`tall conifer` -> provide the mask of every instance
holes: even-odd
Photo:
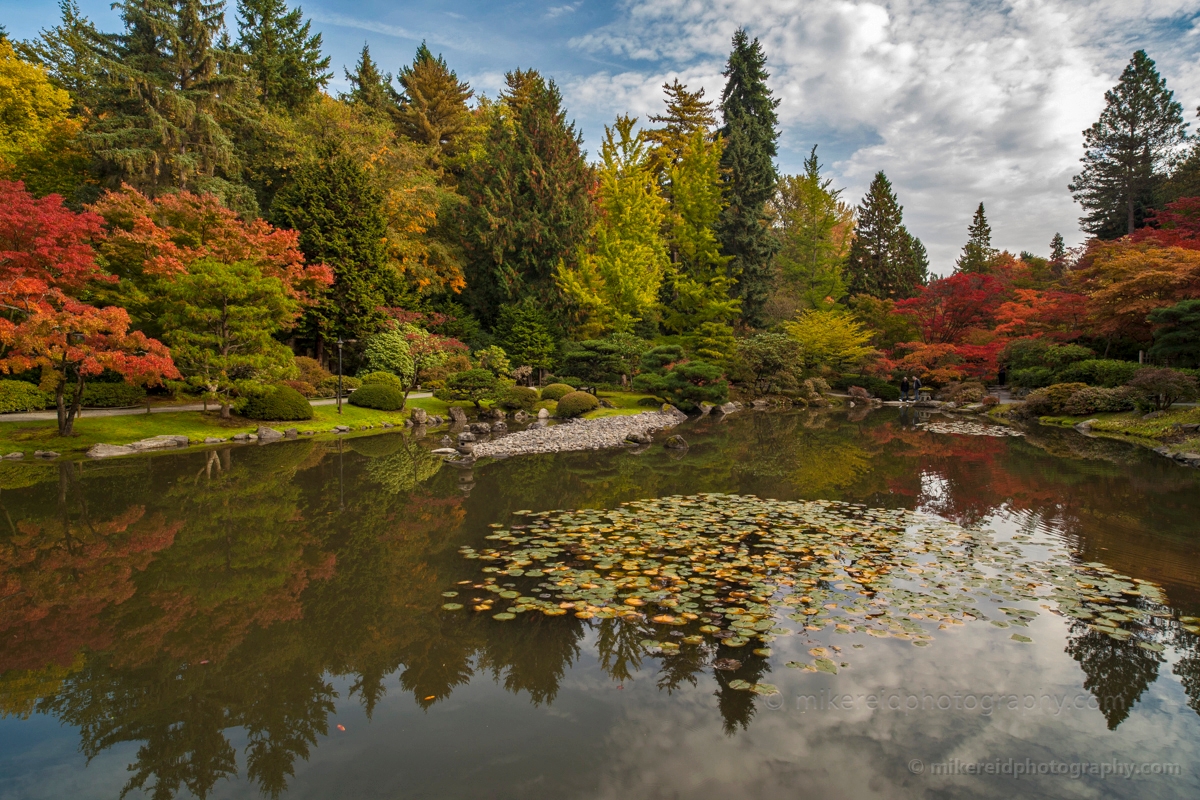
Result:
[[[311,21],[303,19],[301,7],[289,10],[284,0],[238,0],[239,51],[245,54],[258,96],[265,105],[294,109],[301,106],[328,83],[330,58],[321,54],[322,37],[320,33],[311,34]]]
[[[650,166],[656,174],[665,179],[667,173],[680,159],[693,134],[697,131],[702,131],[707,135],[717,123],[711,101],[704,100],[705,89],[701,88],[694,93],[677,79],[671,84],[664,83],[666,114],[652,115],[648,119],[663,126],[645,131],[644,138],[653,144]]]
[[[473,94],[468,84],[459,80],[455,72],[450,69],[441,55],[435,58],[423,42],[418,49],[412,65],[402,67],[395,78],[401,90],[398,96],[398,109],[395,115],[397,127],[400,133],[423,145],[437,146],[444,155],[455,155],[457,141],[472,121],[467,102]]]
[[[775,193],[777,178],[774,162],[778,134],[776,108],[778,104],[767,85],[766,58],[758,39],[751,41],[743,28],[733,36],[733,48],[724,74],[727,78],[721,101],[724,123],[721,133],[724,140],[722,167],[724,171],[727,204],[717,228],[724,254],[732,257],[731,270],[737,281],[736,294],[742,301],[743,318],[749,325],[757,327],[765,323],[764,307],[770,293],[773,276],[773,258],[778,248],[778,240],[770,229],[766,206]]]
[[[909,233],[903,223],[903,211],[885,174],[881,171],[875,175],[867,194],[858,208],[856,234],[847,260],[846,279],[850,295],[864,294],[883,299],[902,299],[912,296],[917,286],[925,282],[928,263],[923,244]]]
[[[364,43],[360,56],[353,73],[344,69],[345,76],[352,89],[344,97],[381,119],[391,119],[396,110],[395,93],[392,87],[392,76],[381,72],[371,56],[368,44]]]
[[[982,201],[976,210],[971,224],[968,229],[968,239],[959,258],[956,263],[956,269],[960,272],[979,273],[986,272],[997,251],[991,245],[991,228],[986,219],[984,205]]]
[[[1146,213],[1154,206],[1156,191],[1166,179],[1187,138],[1181,108],[1145,51],[1136,51],[1116,86],[1105,94],[1106,106],[1097,122],[1083,132],[1085,149],[1082,170],[1068,187],[1086,213],[1080,220],[1083,229],[1104,239],[1112,239],[1131,233],[1143,224]]]

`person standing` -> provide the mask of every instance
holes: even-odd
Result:
[[[910,386],[908,376],[904,375],[901,379],[900,384],[900,402],[902,403],[907,400]]]
[[[923,384],[917,376],[913,376],[911,384],[912,388],[913,400],[914,402],[920,399],[919,391]]]

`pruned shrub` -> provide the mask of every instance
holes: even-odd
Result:
[[[241,415],[250,419],[276,421],[298,421],[312,419],[314,414],[311,404],[297,390],[285,385],[278,385],[247,399],[241,411]]]
[[[49,394],[38,389],[34,384],[23,381],[13,380],[0,380],[0,413],[25,412],[44,410],[51,404],[52,399]]]
[[[987,408],[991,408],[999,404],[999,398],[994,395],[987,395],[982,398],[980,402]]]
[[[143,387],[125,383],[89,383],[85,385],[82,397],[82,406],[92,408],[116,408],[141,405],[145,400],[146,392]]]
[[[870,400],[871,396],[865,387],[858,386],[851,386],[849,389],[849,394],[851,398],[865,402]]]
[[[512,386],[502,391],[497,398],[496,402],[501,408],[512,411],[518,410],[531,411],[536,405],[539,399],[537,390],[521,386]]]
[[[315,359],[309,357],[299,356],[294,359],[294,363],[298,371],[298,380],[318,387],[325,379],[331,377],[331,373],[326,369]]]
[[[1059,382],[1081,382],[1093,386],[1115,388],[1129,383],[1138,372],[1146,368],[1144,365],[1134,362],[1105,359],[1089,359],[1070,364],[1059,371],[1057,377]]]
[[[635,377],[633,384],[636,391],[654,394],[665,399],[682,410],[691,412],[696,409],[704,402],[720,405],[728,401],[728,382],[724,379],[722,370],[719,366],[700,360],[676,363],[664,374],[644,373]]]
[[[586,392],[574,391],[565,395],[558,400],[556,411],[556,415],[563,418],[570,418],[577,417],[594,410],[600,405],[596,397]]]
[[[402,381],[395,375],[391,373],[382,371],[374,371],[358,376],[362,386],[377,384],[387,385],[397,389],[403,393],[404,387]]]
[[[1063,410],[1069,415],[1088,415],[1097,413],[1129,411],[1134,408],[1138,395],[1136,391],[1128,387],[1109,388],[1099,387],[1087,387],[1076,392],[1064,403]]]
[[[333,397],[337,395],[338,380],[338,376],[331,376],[322,380],[317,386],[317,390],[320,395],[324,397]],[[343,375],[342,380],[343,393],[348,393],[358,389],[362,384],[358,378]]]
[[[1024,409],[1026,413],[1038,416],[1043,416],[1064,413],[1068,401],[1080,390],[1088,388],[1085,383],[1060,383],[1034,391],[1027,397]]]
[[[886,401],[895,401],[900,399],[900,391],[898,386],[883,379],[868,375],[852,374],[847,374],[837,377],[831,384],[833,388],[846,391],[852,386],[859,386],[867,390],[870,395]]]
[[[405,402],[404,393],[399,389],[385,383],[372,383],[364,385],[351,394],[348,402],[354,406],[386,411],[395,411],[403,409]]]
[[[1042,388],[1052,385],[1055,381],[1054,371],[1046,367],[1030,367],[1022,369],[1015,369],[1008,375],[1008,382],[1014,388],[1035,389]]]
[[[544,400],[552,400],[556,401],[569,394],[575,391],[574,387],[564,383],[554,383],[544,387],[541,391],[541,398]]]
[[[318,396],[316,387],[312,384],[302,380],[286,380],[281,383],[295,390],[305,397],[310,398]]]
[[[435,397],[446,402],[463,401],[471,401],[478,410],[482,408],[482,401],[493,399],[497,393],[498,383],[496,377],[492,372],[484,369],[471,369],[464,372],[457,373],[448,377],[444,387],[435,391]]]
[[[1179,371],[1165,368],[1147,368],[1138,372],[1129,382],[1129,387],[1134,390],[1141,400],[1159,410],[1169,409],[1175,402],[1188,401],[1196,398],[1199,393],[1197,378]]]
[[[937,394],[938,399],[961,404],[979,403],[986,394],[986,389],[982,383],[974,382],[956,382],[945,385]]]

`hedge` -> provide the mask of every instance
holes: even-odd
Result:
[[[499,393],[496,402],[501,408],[508,410],[517,410],[532,411],[538,401],[538,393],[535,389],[519,386],[512,386]]]
[[[402,391],[392,386],[381,383],[373,383],[364,385],[351,394],[348,401],[351,405],[385,411],[395,411],[403,409],[405,404],[405,399]]]
[[[52,399],[49,394],[41,391],[33,384],[24,381],[12,380],[0,380],[0,413],[25,412],[43,410],[50,406]]]
[[[87,383],[84,387],[82,398],[82,406],[93,408],[114,408],[136,406],[145,402],[146,392],[143,387],[125,383]]]
[[[565,396],[575,391],[574,387],[563,383],[555,383],[544,387],[541,391],[541,398],[544,400],[559,400]]]
[[[402,381],[395,375],[391,373],[383,371],[376,371],[358,376],[362,386],[374,384],[378,384],[390,386],[402,392],[404,388]]]
[[[240,414],[250,419],[274,421],[297,421],[313,419],[314,413],[311,404],[296,390],[287,386],[276,386],[261,394],[248,398]]]

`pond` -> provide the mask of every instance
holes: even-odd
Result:
[[[527,456],[456,468],[428,454],[440,433],[420,440],[406,433],[228,448],[104,462],[0,465],[0,711],[0,798],[226,797],[419,798],[884,797],[1197,797],[1200,785],[1200,474],[1125,444],[1054,429],[1033,429],[1020,436],[905,411],[750,413],[683,424],[688,450],[643,449]]]

